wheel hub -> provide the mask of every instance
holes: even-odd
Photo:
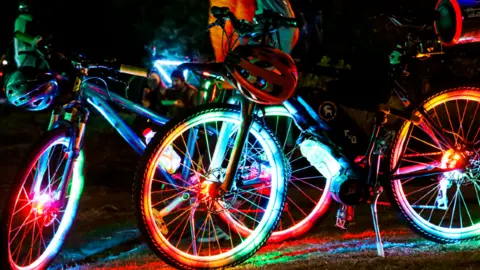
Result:
[[[478,170],[479,165],[476,156],[474,151],[468,150],[472,147],[468,147],[465,145],[459,145],[454,148],[452,148],[444,152],[441,161],[440,167],[443,169],[456,169],[454,170],[443,174],[447,179],[455,181],[460,184],[464,184],[470,182],[469,179],[472,178],[474,171]]]
[[[473,152],[468,150],[465,145],[459,145],[454,148],[449,149],[443,153],[441,161],[441,169],[457,169],[463,171],[467,169],[470,165]]]
[[[43,194],[37,195],[34,198],[31,202],[32,206],[32,212],[38,219],[43,221],[43,226],[49,226],[53,223],[57,216],[59,210],[57,206],[57,202],[52,194],[44,193]]]
[[[212,213],[217,214],[232,207],[238,196],[236,190],[236,181],[234,180],[233,186],[230,192],[224,192],[219,188],[223,182],[225,176],[226,170],[223,168],[217,168],[212,170],[208,174],[203,177],[199,178],[197,193],[198,199],[205,205],[207,210]],[[218,205],[221,205],[221,209],[219,209]]]

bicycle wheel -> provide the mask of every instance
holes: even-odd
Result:
[[[278,228],[272,234],[269,239],[270,243],[279,242],[300,237],[306,233],[325,216],[329,207],[331,199],[329,191],[331,183],[331,178],[326,178],[319,173],[301,153],[297,139],[301,133],[300,129],[297,127],[292,116],[285,107],[280,106],[265,107],[265,118],[266,122],[278,139],[287,159],[290,168],[288,187],[286,203]]]
[[[463,172],[457,171],[434,175],[393,181],[386,183],[387,194],[392,204],[400,215],[415,232],[426,238],[439,243],[448,243],[475,239],[480,236],[480,184],[479,180],[480,164],[478,148],[480,125],[480,113],[476,113],[480,106],[480,89],[471,87],[462,87],[446,90],[427,99],[422,106],[431,117],[455,145],[455,149],[449,149],[440,139],[427,135],[433,132],[422,122],[417,126],[409,122],[404,123],[398,132],[395,138],[390,159],[390,168],[396,172],[406,173],[420,169],[426,170],[429,166],[444,168],[462,160],[468,164],[467,171]],[[469,156],[461,159],[460,156]]]
[[[198,110],[182,120],[172,120],[161,133],[157,134],[147,148],[138,168],[134,184],[134,206],[140,230],[145,237],[150,248],[161,258],[172,266],[189,269],[198,268],[221,268],[238,264],[252,256],[267,240],[278,223],[284,205],[286,188],[284,156],[277,143],[276,139],[269,129],[254,121],[247,137],[247,143],[241,158],[232,190],[221,196],[211,190],[221,183],[240,122],[240,112],[237,107],[222,105],[214,105]],[[161,164],[164,170],[158,170],[157,164]]]
[[[83,156],[82,152],[75,162],[67,162],[71,154],[70,138],[64,129],[55,129],[45,134],[43,138],[33,147],[23,167],[18,174],[7,205],[2,217],[1,241],[2,245],[0,263],[4,265],[3,269],[46,269],[58,253],[71,226],[75,216],[83,185],[83,175],[81,174],[83,166]],[[65,205],[61,205],[60,191],[61,183],[68,184]],[[69,169],[72,173],[70,181],[66,181],[62,178],[69,174]]]

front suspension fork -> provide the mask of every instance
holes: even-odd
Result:
[[[82,112],[80,116],[77,132],[72,132],[72,138],[76,138],[70,141],[70,150],[68,154],[69,156],[67,160],[67,167],[68,169],[64,171],[64,174],[61,181],[61,186],[60,197],[62,201],[62,204],[65,203],[66,197],[65,195],[67,191],[68,185],[72,177],[74,169],[78,160],[79,155],[83,145],[83,141],[85,132],[86,124],[88,121],[89,116],[89,112],[87,108],[82,108]]]
[[[59,121],[61,113],[64,113],[63,120],[69,123],[72,128],[68,131],[71,138],[68,148],[69,149],[66,153],[68,156],[65,166],[66,170],[64,170],[60,184],[61,188],[56,196],[60,201],[61,205],[65,204],[67,190],[73,174],[74,167],[75,167],[82,148],[83,140],[85,132],[86,124],[89,118],[89,110],[81,106],[74,106],[77,104],[72,102],[73,103],[68,104],[63,107],[57,107],[52,113],[48,128],[50,130],[56,126],[55,124]],[[49,151],[39,159],[39,163],[41,164],[41,168],[46,168],[48,165],[48,158],[50,155]],[[78,119],[78,127],[72,120]],[[42,181],[37,181],[38,186]],[[43,179],[43,172],[41,179]]]
[[[242,97],[241,102],[241,120],[239,128],[228,164],[224,180],[220,187],[219,191],[225,193],[230,191],[233,185],[233,181],[235,177],[243,150],[244,150],[248,136],[249,131],[251,126],[253,122],[253,115],[255,107],[255,103],[249,101],[245,98]]]

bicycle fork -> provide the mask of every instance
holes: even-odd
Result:
[[[85,132],[85,128],[89,118],[89,110],[81,106],[74,106],[78,103],[74,101],[74,102],[68,104],[61,108],[55,109],[52,114],[49,124],[48,130],[51,130],[59,120],[61,112],[64,112],[63,122],[71,123],[71,127],[69,133],[70,138],[67,155],[67,160],[60,184],[61,189],[58,195],[60,205],[66,204],[66,195],[71,178],[72,178],[74,169],[77,164],[81,149]],[[71,120],[78,120],[78,125]]]
[[[234,178],[236,174],[242,153],[245,147],[248,136],[249,131],[251,126],[253,122],[253,115],[255,107],[255,103],[243,98],[241,102],[241,112],[242,116],[239,128],[235,142],[232,150],[232,154],[227,166],[227,169],[224,180],[219,189],[220,192],[224,193],[230,191],[233,185]]]
[[[253,115],[256,104],[247,100],[244,96],[237,98],[241,105],[241,119],[236,138],[233,146],[232,151],[226,170],[225,176],[222,183],[216,191],[217,195],[224,194],[230,191],[233,185],[237,170],[248,136],[249,131],[253,121]],[[208,171],[211,171],[220,168],[226,152],[229,140],[235,126],[231,124],[224,123],[220,130],[215,148]]]

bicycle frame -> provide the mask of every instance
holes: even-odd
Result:
[[[152,111],[144,107],[124,98],[117,94],[105,90],[95,85],[86,82],[84,88],[83,86],[81,97],[84,99],[98,111],[126,141],[138,154],[142,154],[146,147],[146,145],[143,141],[125,122],[108,103],[108,99],[129,111],[137,114],[150,120],[154,123],[163,126],[169,121],[169,118],[159,115]]]
[[[59,119],[59,116],[62,111],[66,112],[64,118],[69,123],[74,115],[66,110],[73,108],[77,108],[81,110],[83,114],[81,120],[72,137],[75,137],[75,142],[72,141],[73,159],[77,158],[82,144],[86,125],[88,119],[89,111],[85,106],[84,100],[97,110],[112,126],[139,155],[143,154],[146,147],[145,143],[119,115],[115,111],[108,103],[111,101],[131,112],[135,113],[148,119],[154,123],[161,126],[165,125],[170,120],[167,117],[159,115],[152,111],[146,108],[98,86],[87,82],[81,77],[77,77],[73,92],[77,93],[75,99],[61,107],[55,109],[52,113],[48,130],[51,129]],[[159,170],[169,182],[173,183],[173,179],[167,174],[163,170]],[[67,185],[62,183],[63,188],[62,193],[66,192]],[[70,178],[66,177],[62,181]]]
[[[384,104],[380,104],[376,122],[370,142],[365,155],[367,159],[368,170],[373,167],[377,173],[368,176],[367,184],[376,184],[378,179],[379,165],[381,153],[375,153],[376,143],[380,136],[380,132],[386,122],[386,117],[390,114],[405,121],[409,121],[416,125],[425,125],[429,127],[428,135],[433,139],[443,141],[448,147],[453,147],[453,143],[442,132],[438,126],[425,111],[419,111],[420,116],[410,109],[412,105],[404,95],[402,98],[405,102],[407,110],[403,111],[395,110]],[[322,120],[314,109],[309,106],[307,102],[297,95],[283,104],[292,116],[296,123],[303,133],[309,133],[314,136],[321,138],[325,138],[325,134],[331,129],[326,122]],[[437,169],[427,170],[426,168],[414,168],[408,173],[393,174],[399,168],[395,168],[387,175],[392,175],[391,180],[404,179],[414,177],[419,177],[449,172],[456,169]],[[323,142],[332,147],[339,147],[343,149],[348,148],[344,145],[329,145],[328,142]],[[346,157],[350,164],[354,164],[354,160],[350,157]],[[341,155],[345,153],[337,153]],[[370,178],[375,176],[375,179]],[[425,120],[422,122],[419,120]]]
[[[416,115],[409,109],[412,107],[411,103],[405,95],[400,95],[405,89],[399,89],[395,92],[403,99],[406,109],[408,110],[402,111],[392,109],[384,104],[380,104],[380,108],[377,115],[377,119],[369,145],[365,150],[365,155],[367,159],[368,172],[368,177],[363,181],[370,186],[375,186],[378,184],[382,153],[378,153],[374,151],[377,146],[377,141],[380,137],[380,133],[386,122],[386,117],[390,114],[406,121],[410,121],[417,125],[421,116],[425,121],[420,125],[427,125],[431,131],[429,134],[433,139],[442,141],[447,145],[453,148],[453,144],[426,112],[419,111],[420,116]],[[314,109],[310,107],[302,97],[297,95],[282,104],[293,118],[295,122],[302,132],[321,139],[329,137],[324,135],[331,129],[326,122],[322,120]],[[252,112],[247,112],[249,105],[243,98],[238,103],[238,95],[230,99],[229,104],[242,103],[242,122],[238,131],[241,136],[237,136],[233,153],[235,157],[239,158],[242,147],[240,138],[246,138],[247,132],[252,120]],[[392,175],[391,180],[425,176],[446,173],[456,169],[438,169],[428,170],[424,165],[413,168],[407,173],[393,174],[399,168],[395,168],[387,175]],[[210,169],[218,167],[221,161],[219,157],[224,156],[227,139],[221,138],[232,132],[232,127],[228,126],[221,128],[219,142],[216,146]],[[227,192],[233,180],[234,173],[230,171],[225,178],[221,188]],[[346,155],[349,165],[354,171],[357,169],[351,155]],[[344,145],[333,145],[328,142],[323,142],[332,147],[339,147],[343,149],[348,148]],[[232,157],[229,165],[238,165],[238,160]],[[259,110],[253,114],[260,114]],[[344,152],[338,154],[345,156]]]

